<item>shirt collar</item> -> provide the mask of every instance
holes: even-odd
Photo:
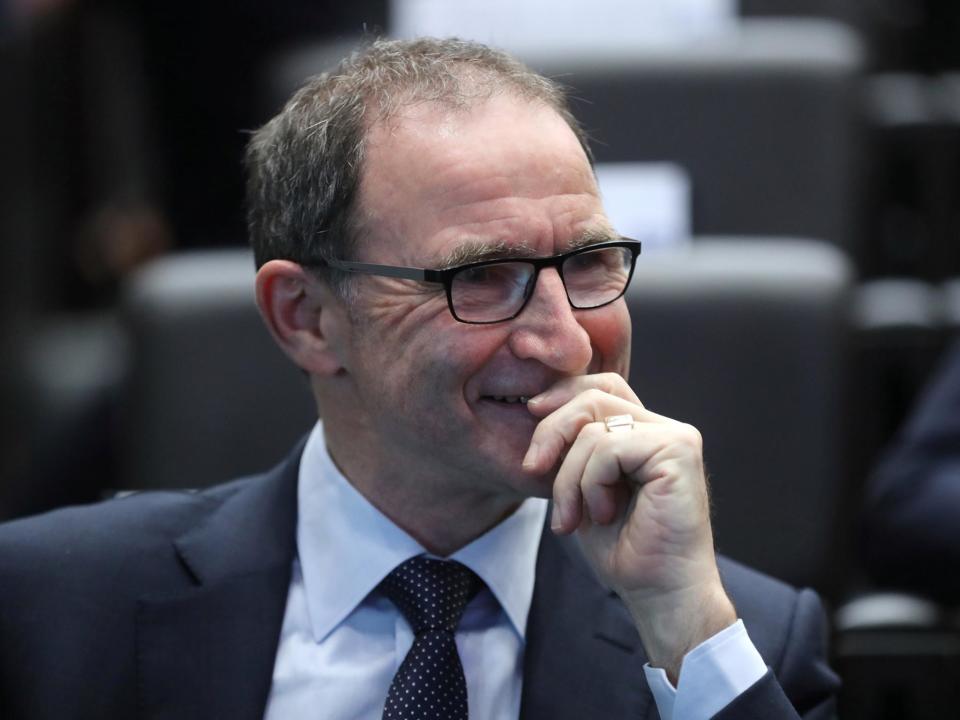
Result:
[[[305,446],[299,468],[297,546],[314,638],[318,643],[340,624],[395,567],[410,558],[427,552],[419,543],[385,516],[355,489],[334,464],[325,446],[322,422],[317,422]],[[524,639],[527,618],[532,600],[538,546],[547,508],[547,500],[530,498],[505,520],[451,556],[466,565],[482,579],[503,608],[519,636]]]

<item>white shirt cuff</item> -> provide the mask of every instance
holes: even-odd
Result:
[[[749,637],[742,621],[738,619],[735,623],[716,634],[691,650],[684,656],[676,689],[670,682],[665,671],[645,664],[644,671],[658,708],[661,720],[708,720],[755,683],[767,672],[767,667]]]

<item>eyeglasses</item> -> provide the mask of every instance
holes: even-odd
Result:
[[[610,304],[623,296],[630,282],[637,257],[641,251],[641,242],[627,238],[589,245],[561,254],[544,258],[483,260],[441,270],[436,270],[333,260],[324,262],[329,267],[348,272],[400,278],[442,284],[445,289],[450,312],[457,321],[472,324],[487,324],[507,321],[519,315],[533,294],[540,271],[549,267],[557,268],[571,306],[576,309],[594,309]]]

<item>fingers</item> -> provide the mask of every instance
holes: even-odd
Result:
[[[611,522],[623,508],[623,498],[631,494],[628,484],[643,484],[647,479],[642,471],[645,464],[658,452],[663,449],[664,440],[661,433],[648,424],[623,433],[608,433],[603,423],[595,422],[584,426],[561,466],[553,485],[554,513],[551,524],[554,531],[561,533],[574,532],[585,520],[602,525]]]
[[[588,390],[594,389],[611,396],[618,397],[631,403],[642,407],[642,403],[624,378],[616,373],[610,372],[564,378],[547,390],[530,399],[527,406],[532,413],[539,417],[544,417],[562,406],[577,396]]]
[[[589,423],[601,421],[607,416],[624,414],[632,416],[637,422],[655,422],[669,420],[647,410],[639,403],[594,388],[590,388],[578,394],[540,421],[532,436],[530,446],[523,462],[523,470],[532,473],[546,473],[559,461],[577,438],[582,428]]]
[[[569,403],[562,408],[562,412],[557,411],[550,416],[540,421],[532,436],[530,445],[522,464],[524,470],[533,473],[547,473],[564,455],[573,444],[586,425],[600,420],[603,416],[599,416],[598,398],[578,398],[579,402]],[[621,408],[618,412],[629,413],[632,408],[624,401],[617,400]],[[609,406],[615,399],[611,397],[605,404]]]
[[[627,432],[608,433],[603,423],[595,422],[584,426],[562,464],[553,486],[554,513],[551,524],[555,532],[566,534],[575,531],[584,520],[605,526],[626,510],[627,502],[638,486],[653,483],[669,484],[674,502],[684,502],[684,512],[678,514],[675,530],[692,529],[698,524],[700,515],[708,511],[701,507],[705,488],[700,480],[703,475],[699,434],[695,429],[682,423],[639,423]]]
[[[624,512],[638,485],[669,476],[695,479],[702,476],[702,448],[698,432],[691,427],[647,410],[623,378],[613,373],[565,378],[529,402],[528,409],[542,418],[534,432],[522,467],[531,474],[547,474],[557,467],[553,490],[554,503],[553,530],[562,533],[574,532],[584,521],[605,525]],[[633,428],[624,432],[608,432],[603,419],[613,415],[627,415],[635,419]]]
[[[605,430],[601,422],[584,425],[557,473],[553,486],[553,515],[551,519],[551,527],[555,532],[570,533],[581,524],[583,499],[580,480],[587,464],[601,435]]]

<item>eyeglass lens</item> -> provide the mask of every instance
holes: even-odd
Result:
[[[512,317],[518,312],[531,292],[535,269],[533,264],[523,261],[504,261],[464,269],[456,274],[451,281],[451,299],[456,316],[465,322],[494,322]],[[620,247],[610,247],[580,252],[564,259],[559,269],[572,307],[583,309],[598,307],[617,299],[623,292],[629,278],[632,261],[631,249]]]

